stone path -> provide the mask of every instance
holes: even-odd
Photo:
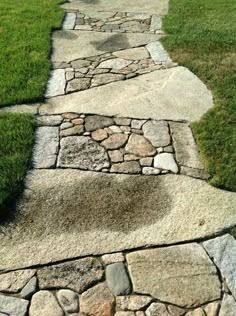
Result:
[[[35,114],[37,121],[36,142],[33,155],[33,168],[27,176],[25,190],[17,205],[16,216],[0,227],[0,315],[23,316],[198,316],[236,316],[236,240],[224,231],[236,224],[236,194],[211,187],[206,181],[209,177],[205,170],[198,152],[191,129],[191,122],[200,118],[213,104],[212,94],[202,82],[186,68],[179,66],[173,62],[159,41],[165,34],[162,30],[162,19],[169,9],[167,0],[147,1],[74,0],[61,6],[67,11],[62,30],[53,33],[52,73],[47,87],[45,103],[32,106],[24,105],[12,107],[11,111],[30,112]]]

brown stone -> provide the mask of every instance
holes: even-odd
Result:
[[[126,146],[126,151],[132,154],[136,155],[140,157],[151,156],[155,154],[156,152],[156,150],[149,141],[142,136],[137,134],[131,134],[131,135]]]
[[[140,158],[135,155],[131,154],[127,154],[124,156],[124,160],[127,161],[140,160],[138,159]]]
[[[116,117],[118,118],[114,118],[116,124],[118,125],[125,126],[129,126],[131,122],[131,119],[129,118],[122,118]]]
[[[107,149],[117,149],[123,146],[126,142],[128,138],[128,135],[120,133],[116,133],[118,134],[114,134],[110,135],[110,137],[102,142],[101,145],[105,147]]]
[[[128,161],[126,162],[113,164],[110,171],[114,173],[120,173],[133,174],[137,174],[141,172],[141,169],[139,163],[136,161]]]
[[[72,122],[72,124],[77,125],[82,125],[84,122],[85,121],[81,118],[76,118],[78,119],[74,119],[70,122]]]
[[[69,119],[69,120],[78,118],[80,116],[78,114],[74,113],[63,113],[62,116],[64,119]]]
[[[144,133],[145,138],[146,138],[151,142],[153,146],[158,147],[164,147],[169,145],[171,141],[168,125],[165,121],[158,121],[153,120],[146,122],[142,127],[142,129]]]
[[[114,120],[113,119],[109,117],[96,115],[91,115],[93,116],[87,116],[85,119],[85,125],[86,131],[94,131],[98,129],[102,129],[103,128],[111,125],[114,124]]]
[[[82,135],[84,131],[84,129],[83,125],[76,125],[76,126],[60,131],[60,136],[63,137],[71,136],[76,135]]]
[[[83,315],[83,313],[88,316],[112,316],[113,314],[114,309],[115,305],[115,300],[112,294],[104,282],[91,288],[85,292],[80,296],[80,311]]]
[[[93,132],[92,131],[91,137],[96,141],[102,141],[108,137],[108,136],[107,132],[103,129],[99,129],[97,130]]]
[[[108,153],[111,160],[111,162],[122,162],[123,160],[123,155],[119,150],[115,150],[113,151],[109,151]]]

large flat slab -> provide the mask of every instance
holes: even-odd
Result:
[[[164,245],[209,236],[236,223],[236,194],[219,190],[210,186],[206,182],[179,175],[166,175],[158,177],[149,177],[126,175],[111,175],[92,172],[67,169],[68,170],[37,170],[28,175],[25,192],[22,200],[18,207],[19,214],[15,223],[1,227],[0,242],[0,269],[7,270],[58,261],[93,254],[100,254],[149,245]]]
[[[122,0],[117,1],[105,0],[79,0],[75,1],[71,1],[61,6],[65,9],[73,10],[77,10],[84,11],[82,10],[101,11],[127,12],[148,13],[153,13],[163,15],[167,14],[168,10],[168,0],[149,1],[145,0],[134,0],[130,1]]]
[[[184,67],[176,67],[165,70],[160,70],[149,73],[130,80],[111,83],[104,86],[97,87],[84,91],[77,92],[69,95],[52,98],[44,105],[40,109],[40,114],[53,114],[67,112],[67,111],[85,113],[92,113],[111,116],[113,115],[126,117],[175,120],[184,119],[190,121],[198,120],[207,110],[213,106],[213,100],[211,92],[206,87],[194,74]]]
[[[69,62],[81,58],[94,56],[106,53],[134,47],[137,47],[141,45],[145,45],[151,42],[158,40],[160,37],[159,35],[151,34],[125,33],[120,33],[116,34],[108,33],[84,31],[60,31],[54,32],[52,37],[53,43],[53,49],[52,62]]]

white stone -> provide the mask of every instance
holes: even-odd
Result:
[[[53,294],[51,292],[43,290],[44,291],[40,291],[33,295],[29,311],[29,316],[42,316],[46,315],[55,316],[64,316],[64,314],[57,301]]]
[[[0,295],[0,315],[6,316],[4,315],[15,316],[26,316],[27,311],[29,303],[30,302],[26,300],[13,297]]]
[[[174,173],[178,173],[178,165],[177,165],[175,160],[173,154],[167,153],[163,153],[156,155],[154,158],[154,167],[157,168],[170,171]]]
[[[222,236],[209,240],[203,243],[204,248],[205,248],[209,255],[214,261],[221,273],[224,278],[225,278],[227,285],[236,301],[236,263],[235,265],[236,259],[236,241],[234,237],[228,234]]]
[[[48,83],[47,88],[45,95],[48,98],[56,96],[65,94],[65,87],[66,83],[65,74],[65,70],[63,69],[56,69],[51,72],[51,76]]]
[[[165,305],[161,303],[152,303],[148,308],[146,311],[146,316],[169,316],[169,314],[167,310]]]
[[[221,308],[220,311],[219,316],[235,316],[236,314],[236,302],[233,296],[226,294],[223,296],[223,300],[221,304]]]
[[[146,47],[150,54],[152,58],[155,63],[164,62],[171,62],[171,60],[168,54],[165,50],[162,45],[159,41],[157,41],[155,42],[149,43]]]
[[[60,305],[66,313],[75,313],[79,311],[79,295],[73,291],[66,289],[61,289],[63,290],[59,290],[56,295]]]
[[[67,13],[64,20],[62,27],[63,30],[70,30],[74,29],[76,18],[76,13]]]
[[[99,68],[109,68],[119,70],[126,67],[132,63],[132,61],[128,61],[120,58],[117,58],[113,59],[109,59],[100,63],[98,67]]]
[[[156,168],[149,167],[145,167],[142,169],[142,173],[145,175],[157,175],[161,173],[161,170],[160,170]]]
[[[162,26],[162,21],[161,17],[157,15],[153,15],[151,20],[150,31],[152,31],[161,30]]]

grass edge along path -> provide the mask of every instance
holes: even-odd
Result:
[[[28,102],[32,103],[43,99],[44,94],[49,76],[51,64],[50,62],[51,46],[51,34],[54,29],[60,28],[64,15],[64,11],[59,5],[63,1],[57,0],[2,0],[0,2],[0,62],[0,107]]]
[[[211,176],[210,183],[215,186],[227,190],[236,191],[236,36],[236,0],[170,0],[169,7],[169,13],[164,19],[164,28],[168,36],[162,39],[162,43],[170,54],[173,60],[186,67],[198,76],[208,87],[213,93],[215,106],[204,115],[200,121],[192,124],[193,131],[202,157],[206,167]]]

